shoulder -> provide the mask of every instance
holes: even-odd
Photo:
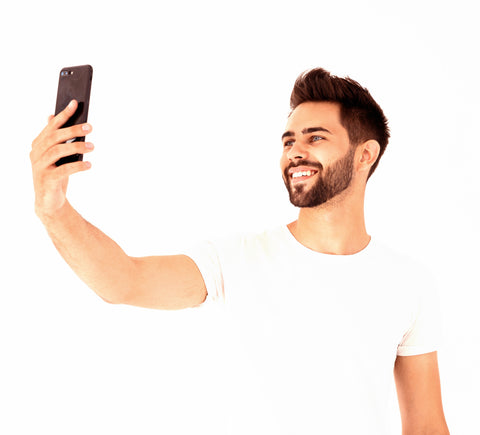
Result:
[[[376,241],[369,253],[369,258],[371,262],[371,266],[374,271],[373,275],[376,275],[378,280],[389,283],[389,287],[399,292],[406,298],[412,300],[411,297],[415,300],[432,297],[436,297],[437,286],[436,281],[432,272],[429,267],[408,253],[400,251],[381,241]]]
[[[202,256],[216,257],[221,263],[224,261],[237,261],[243,258],[255,258],[280,252],[285,251],[287,240],[286,227],[279,226],[255,232],[245,232],[247,231],[219,235],[212,237],[206,238],[190,247],[187,255],[191,254],[195,257]]]
[[[381,264],[395,268],[400,272],[403,271],[416,274],[425,275],[429,274],[429,270],[427,266],[418,260],[411,254],[398,250],[381,240],[375,240],[370,251],[370,257],[374,259]]]
[[[217,247],[218,250],[223,251],[235,250],[236,251],[267,251],[275,249],[280,249],[285,245],[287,238],[287,227],[279,226],[255,232],[241,232],[233,233],[216,237],[206,242],[211,245]]]

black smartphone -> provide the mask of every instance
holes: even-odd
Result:
[[[66,108],[70,101],[74,99],[79,103],[76,111],[62,127],[63,128],[87,122],[93,69],[90,65],[82,65],[80,66],[66,67],[61,69],[59,76],[59,80],[55,112],[56,115]],[[56,167],[68,163],[83,160],[83,154],[74,154],[60,159],[56,162]],[[84,141],[86,136],[73,138],[67,142]]]

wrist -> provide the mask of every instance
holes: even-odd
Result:
[[[49,227],[56,222],[63,221],[68,218],[69,213],[71,212],[72,208],[67,200],[60,208],[53,210],[46,210],[36,207],[35,208],[35,212],[37,216],[45,227]]]

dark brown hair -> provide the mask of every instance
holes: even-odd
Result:
[[[380,152],[378,158],[371,168],[368,177],[374,172],[385,150],[390,136],[387,119],[382,110],[372,97],[367,89],[362,87],[359,83],[347,77],[343,78],[332,75],[327,71],[321,68],[315,68],[301,74],[296,81],[290,99],[290,106],[292,111],[299,105],[305,102],[317,101],[334,102],[340,104],[340,121],[348,133],[351,145],[356,146],[365,141],[372,139],[376,140],[380,146]]]

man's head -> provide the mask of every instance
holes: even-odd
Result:
[[[315,69],[298,76],[291,97],[291,109],[286,130],[282,137],[284,148],[281,163],[284,174],[284,179],[293,204],[300,207],[315,207],[338,195],[350,186],[355,168],[364,171],[367,180],[375,169],[388,143],[389,133],[386,119],[381,109],[368,92],[355,81],[332,76],[324,69]],[[357,159],[357,167],[353,162]]]

